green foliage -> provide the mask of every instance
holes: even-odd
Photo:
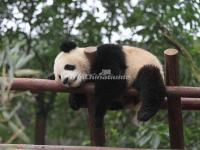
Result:
[[[68,99],[68,95],[66,94],[58,94],[55,100],[54,108],[51,112],[51,114],[48,119],[47,134],[48,135],[47,142],[50,143],[57,144],[55,143],[68,144],[66,145],[73,143],[73,145],[81,145],[82,141],[85,146],[88,142],[89,138],[89,131],[87,128],[87,118],[86,120],[87,113],[86,115],[87,110],[86,109],[84,114],[84,110],[76,111],[71,110],[69,107],[67,99]]]
[[[24,99],[26,101],[24,102],[29,102],[33,101],[33,99],[32,95],[28,92],[18,93],[14,92],[10,92],[10,85],[14,76],[15,75],[20,73],[21,76],[24,76],[24,71],[29,70],[29,76],[33,76],[40,71],[36,71],[31,69],[21,69],[24,65],[25,66],[30,59],[34,57],[32,53],[26,54],[20,51],[20,46],[25,43],[21,42],[18,42],[13,48],[9,48],[9,43],[6,39],[3,47],[3,44],[2,46],[4,50],[5,51],[0,51],[0,66],[1,70],[0,85],[1,90],[0,95],[0,126],[1,138],[1,142],[6,143],[14,143],[18,141],[22,141],[26,143],[30,143],[30,139],[26,132],[23,131],[27,128],[24,125],[24,121],[22,120],[28,117],[21,118],[20,116],[24,106],[23,103]],[[17,101],[20,99],[22,101]],[[26,75],[27,75],[27,71],[26,71]]]
[[[163,61],[163,50],[172,47],[179,49],[181,53],[180,62],[180,76],[182,85],[199,86],[200,82],[199,67],[200,69],[200,40],[199,35],[200,19],[200,5],[199,0],[174,0],[170,1],[164,0],[140,0],[135,5],[135,1],[123,0],[112,1],[100,0],[91,1],[87,0],[57,0],[35,1],[29,0],[25,1],[21,0],[2,0],[0,7],[0,63],[1,75],[9,77],[9,80],[0,80],[1,87],[9,83],[14,76],[39,77],[46,78],[48,74],[53,71],[53,61],[56,55],[59,51],[59,46],[63,39],[73,39],[81,46],[97,45],[101,43],[110,42],[133,45],[145,48],[157,55]],[[160,113],[150,121],[144,124],[135,122],[134,113],[130,110],[126,110],[121,112],[109,112],[106,117],[106,126],[107,146],[154,148],[169,148],[169,140],[167,118],[164,112]],[[34,115],[35,96],[28,93],[11,93],[1,90],[1,103],[6,101],[6,108],[0,105],[0,118],[10,118],[5,122],[0,122],[0,128],[2,143],[11,138],[10,143],[34,143],[34,117],[29,117]],[[89,145],[89,134],[87,124],[86,115],[83,110],[75,112],[70,109],[67,103],[67,95],[58,93],[55,97],[53,109],[49,112],[47,126],[47,143],[54,144],[81,145]],[[184,112],[184,122],[185,142],[188,149],[200,149],[200,142],[199,136],[200,131],[199,112]],[[52,97],[50,93],[45,93],[44,100],[47,104]],[[12,140],[13,133],[20,135]],[[22,104],[27,107],[21,107]],[[22,131],[18,133],[15,132]]]

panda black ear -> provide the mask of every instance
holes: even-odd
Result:
[[[71,50],[76,48],[76,43],[72,41],[64,41],[60,46],[60,50],[64,52],[70,52]]]

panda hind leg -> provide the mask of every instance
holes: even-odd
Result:
[[[139,110],[137,117],[139,121],[146,121],[148,120],[157,113],[164,101],[164,99],[166,95],[166,91],[163,79],[159,69],[155,66],[151,65],[146,65],[140,70],[134,83],[134,87],[139,91],[139,99],[142,103],[142,104]]]

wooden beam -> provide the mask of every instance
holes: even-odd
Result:
[[[190,98],[188,97],[195,98],[200,98],[200,87],[195,87],[179,86],[170,86],[172,85],[165,87],[167,88],[167,92],[168,96],[177,96],[182,97],[186,97]]]
[[[139,149],[129,148],[121,148],[105,147],[100,147],[78,146],[66,146],[50,145],[36,145],[20,144],[0,144],[0,149],[10,149],[15,150],[13,149],[18,150],[19,148],[19,150],[23,149],[28,150],[137,150]]]
[[[182,109],[187,110],[200,110],[200,98],[181,98]]]
[[[170,94],[172,95],[168,95],[167,99],[168,107],[168,119],[169,123],[170,141],[171,149],[184,149],[184,140],[183,131],[182,112],[181,97],[178,95]],[[179,85],[179,67],[178,50],[174,49],[168,49],[164,51],[165,59],[165,70],[166,76],[165,74],[166,80],[166,85],[176,86]]]
[[[49,91],[56,92],[69,92],[84,93],[88,93],[92,94],[94,91],[94,84],[88,83],[81,87],[77,88],[67,88],[58,83],[54,80],[41,79],[23,78],[14,78],[12,83],[11,86],[11,90],[20,90],[22,91],[29,90],[33,92]]]
[[[93,94],[94,92],[94,84],[92,83],[86,83],[82,86],[78,88],[67,88],[65,87],[53,80],[41,79],[22,78],[14,78],[11,86],[11,90],[19,90],[23,91],[25,90],[29,90],[33,92],[48,91],[61,92],[84,93]],[[169,95],[176,95],[181,97],[185,97],[200,98],[200,87],[196,87],[178,86],[166,86],[168,96]],[[134,89],[129,89],[129,91],[127,91],[127,95],[130,95],[137,96],[138,92]]]
[[[183,111],[184,110],[200,110],[200,98],[181,98],[181,103]],[[168,109],[168,105],[167,100],[166,100],[161,108],[162,109]]]
[[[14,78],[14,79],[11,86],[11,90],[29,90],[33,92],[47,91],[62,92],[73,92],[90,94],[94,94],[94,84],[92,83],[87,83],[82,86],[83,87],[77,88],[67,88],[57,83],[53,80],[41,79],[21,78]],[[200,87],[196,87],[176,86],[166,86],[168,96],[177,96],[182,97],[181,99],[183,107],[183,109],[192,110],[200,110]],[[129,89],[127,92],[127,96],[137,96],[138,94],[138,92],[134,89]],[[167,105],[165,103],[164,106],[161,108],[166,108]]]

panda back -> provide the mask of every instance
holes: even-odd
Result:
[[[126,67],[127,65],[126,73],[125,73],[128,78],[127,83],[128,81],[128,86],[131,86],[134,81],[136,78],[138,73],[143,66],[147,65],[151,65],[155,66],[159,69],[162,76],[163,78],[163,68],[160,62],[156,56],[155,56],[151,53],[143,49],[135,47],[127,46],[123,46],[123,51],[125,55]]]

